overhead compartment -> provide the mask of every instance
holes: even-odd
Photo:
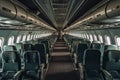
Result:
[[[0,0],[0,15],[6,17],[8,17],[12,19],[16,17],[17,13],[17,11],[15,7],[12,3],[7,1],[8,0]],[[6,7],[6,5],[7,5],[7,6]]]
[[[79,20],[69,27],[64,30],[67,31],[65,30],[70,30],[70,29],[78,27],[80,25],[92,23],[97,23],[102,22],[107,23],[111,23],[117,21],[115,22],[120,21],[120,0],[111,0],[105,4],[101,6],[96,9],[97,8],[96,7],[91,10],[95,9],[93,12],[91,12],[89,11],[86,16],[85,14],[84,17],[79,19]]]
[[[27,22],[28,14],[28,12],[19,6],[15,6],[15,7],[17,10],[17,14],[15,19],[25,22]]]
[[[0,0],[0,16],[10,18],[10,19],[20,21],[24,23],[30,23],[40,26],[45,27],[52,30],[56,30],[55,29],[51,27],[43,21],[33,14],[31,13],[27,10],[15,4],[9,0]],[[40,25],[43,24],[45,25]]]

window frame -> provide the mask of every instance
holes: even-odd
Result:
[[[0,37],[0,42],[1,40],[0,47],[2,48],[4,44],[4,37]]]
[[[8,45],[14,45],[14,41],[15,37],[14,36],[10,36],[8,40]]]
[[[118,40],[116,39],[119,38],[120,39],[120,36],[115,36],[115,44],[120,47],[120,40],[116,41]],[[118,42],[119,41],[119,44]]]
[[[111,45],[111,40],[110,36],[106,35],[105,36],[105,44],[107,45]],[[109,39],[109,40],[106,39],[110,38]]]

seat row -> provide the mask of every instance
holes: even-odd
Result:
[[[43,76],[44,68],[45,70],[48,66],[49,61],[50,57],[50,52],[51,52],[49,48],[50,48],[51,45],[50,45],[48,40],[46,39],[42,40],[40,39],[36,41],[34,45],[30,43],[17,43],[13,45],[8,45],[4,46],[2,53],[1,52],[2,58],[2,66],[0,74],[0,80],[7,80],[11,79],[18,80],[33,80],[33,79],[37,80],[41,80]]]
[[[114,45],[104,45],[98,42],[94,42],[90,43],[90,42],[83,39],[83,40],[74,38],[72,37],[67,37],[69,36],[65,37],[67,43],[69,43],[72,57],[73,57],[74,63],[78,69],[79,69],[81,74],[81,78],[85,80],[120,80],[120,50],[118,46]],[[72,43],[70,45],[69,39],[71,39]]]

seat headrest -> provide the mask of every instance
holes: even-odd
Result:
[[[106,49],[107,50],[119,50],[118,46],[116,45],[108,45]]]
[[[108,52],[109,56],[108,56],[110,61],[118,62],[120,59],[120,51],[116,50],[109,50]]]
[[[23,47],[24,51],[32,50],[33,49],[33,45],[31,44],[23,44]]]
[[[95,49],[87,49],[84,54],[84,65],[85,63],[90,64],[95,64],[93,63],[101,65],[100,63],[101,57],[101,52],[99,50]]]
[[[3,47],[3,51],[16,51],[17,50],[15,46],[13,45],[6,45]]]
[[[4,51],[2,54],[2,56],[3,60],[7,63],[12,62],[16,62],[17,60],[17,55],[16,51]]]
[[[39,63],[37,62],[41,60],[39,60],[40,57],[39,52],[35,51],[26,51],[24,54],[24,59],[25,63]]]

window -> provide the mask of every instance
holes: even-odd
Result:
[[[8,45],[13,45],[14,43],[14,36],[11,36],[8,40]]]
[[[21,35],[17,37],[16,43],[19,43],[21,39]]]
[[[102,44],[103,43],[103,39],[101,35],[99,35],[99,40]]]
[[[26,41],[26,35],[24,35],[22,39],[23,42]]]
[[[97,37],[94,33],[93,38],[94,36],[94,41],[97,41]]]
[[[84,38],[86,38],[86,34],[84,34]]]
[[[119,47],[120,45],[120,37],[116,37],[116,43]]]
[[[109,36],[105,36],[105,41],[106,45],[110,45],[111,43],[110,37]]]
[[[89,39],[89,35],[87,34],[86,33],[87,39]]]
[[[2,37],[0,37],[0,47],[2,47],[4,43],[4,38]]]
[[[30,33],[27,37],[27,41],[29,41],[31,36]]]
[[[31,40],[34,39],[34,35],[31,35],[31,39],[30,37]]]
[[[90,41],[93,41],[93,37],[90,33]]]

